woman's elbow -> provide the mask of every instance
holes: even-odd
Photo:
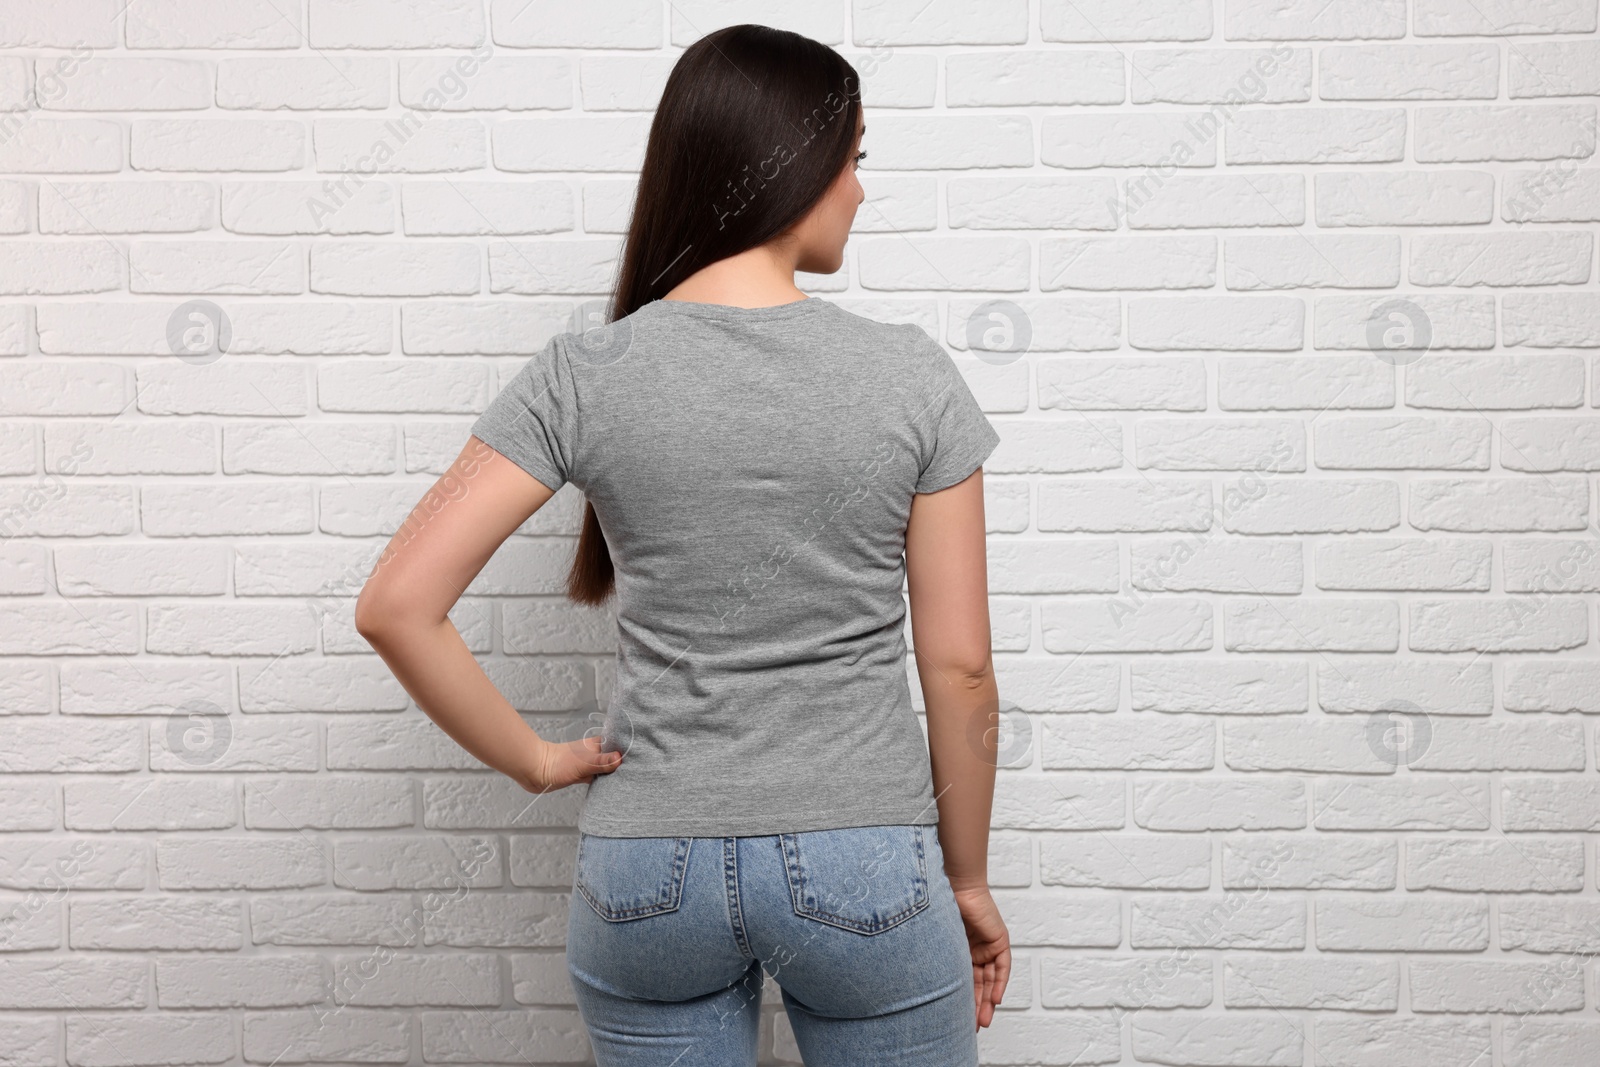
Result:
[[[952,685],[964,689],[979,689],[994,679],[994,667],[990,648],[973,649],[967,654],[954,654],[947,652],[941,657],[930,659],[918,653],[919,661],[925,661],[939,677],[944,679]]]
[[[354,626],[358,634],[371,644],[380,631],[383,614],[377,605],[374,597],[370,595],[370,586],[364,587],[356,602],[354,613]]]
[[[354,611],[354,626],[358,634],[367,640],[369,644],[375,645],[397,626],[404,623],[407,617],[407,612],[391,593],[375,580],[369,580],[363,587],[357,599]]]

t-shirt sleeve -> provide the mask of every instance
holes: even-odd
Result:
[[[552,491],[558,490],[572,474],[570,463],[576,429],[576,399],[571,367],[557,336],[526,363],[500,391],[472,425],[471,434],[511,460]]]
[[[942,345],[922,334],[928,351],[927,365],[928,385],[924,409],[917,420],[926,428],[921,470],[915,486],[916,493],[931,493],[959,483],[979,468],[1000,441],[999,435],[986,417],[951,357]]]

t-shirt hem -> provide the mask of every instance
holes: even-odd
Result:
[[[558,490],[565,484],[566,479],[556,470],[547,463],[531,457],[518,447],[515,438],[502,435],[500,427],[494,423],[476,423],[471,427],[470,433],[510,460],[525,472],[553,491]]]
[[[748,837],[876,825],[938,825],[938,812],[930,801],[911,807],[835,809],[798,815],[730,821],[725,817],[658,818],[611,820],[580,815],[578,830],[591,836],[612,837],[649,837],[672,836],[707,837]]]
[[[914,492],[920,494],[932,493],[960,483],[980,468],[1000,442],[999,434],[986,422],[987,431],[971,445],[962,449],[964,458],[951,470],[919,482],[914,488]]]

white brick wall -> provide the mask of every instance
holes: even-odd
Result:
[[[1595,471],[1600,471],[1597,102],[1597,0],[511,0],[12,0],[0,16],[0,920],[0,1066],[31,1067],[249,1063],[572,1063],[589,1055],[561,962],[579,795],[528,796],[471,761],[422,716],[352,628],[352,601],[374,559],[501,383],[608,282],[652,105],[680,48],[739,20],[782,24],[842,48],[867,76],[869,191],[843,272],[807,285],[863,315],[917,323],[951,347],[1004,439],[988,466],[995,649],[1010,727],[996,799],[991,871],[1017,945],[1017,974],[983,1049],[987,1064],[1161,1063],[1186,1067],[1576,1067],[1600,1062],[1600,908],[1591,835],[1600,828]],[[556,597],[580,500],[568,489],[499,552],[453,615],[496,682],[539,730],[576,736],[610,694],[608,626]],[[763,1064],[799,1062],[774,996],[764,1010]]]

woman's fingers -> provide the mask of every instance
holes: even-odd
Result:
[[[616,768],[622,760],[622,753],[613,751],[602,751],[601,746],[603,742],[599,736],[588,736],[574,743],[581,759],[596,773],[607,773]]]
[[[611,772],[621,763],[621,753],[600,751],[601,739],[597,737],[588,737],[554,746],[552,764],[543,791],[551,791],[582,782],[588,782],[598,775]]]
[[[1000,999],[1006,977],[1009,973],[1009,962],[1003,969],[991,960],[980,964],[975,960],[973,965],[974,975],[974,992],[977,1023],[977,1028],[988,1026],[992,1021],[995,1007],[1000,1003]],[[1009,957],[1009,950],[1005,950],[1005,955]]]

